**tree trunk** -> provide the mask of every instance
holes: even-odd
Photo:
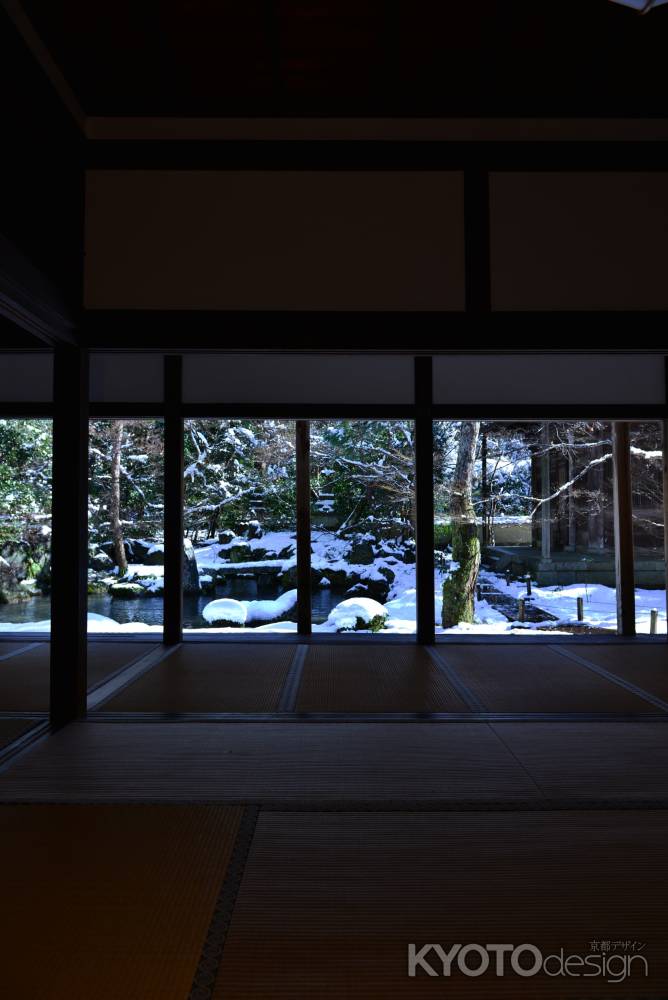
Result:
[[[490,539],[490,525],[491,519],[490,514],[489,487],[487,469],[488,447],[488,439],[486,427],[482,432],[481,437],[481,486],[482,508],[482,540],[483,546],[487,546],[491,544]]]
[[[112,421],[111,426],[111,482],[110,505],[110,523],[112,538],[114,560],[119,568],[119,575],[125,575],[128,566],[126,557],[121,520],[120,485],[122,437],[123,433],[123,421]]]
[[[442,623],[444,628],[454,627],[461,622],[472,622],[474,617],[474,604],[475,590],[480,564],[480,546],[472,497],[472,488],[475,457],[481,422],[465,421],[461,425],[459,443],[450,504],[452,523],[452,553],[454,569],[443,584],[443,600]]]

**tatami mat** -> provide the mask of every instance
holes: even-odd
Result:
[[[544,795],[550,798],[565,798],[577,800],[626,798],[634,800],[653,799],[668,800],[668,722],[633,721],[622,724],[603,722],[592,724],[584,722],[560,723],[493,723],[492,728],[518,761],[530,774]]]
[[[591,712],[642,714],[657,714],[655,706],[543,645],[505,647],[500,645],[472,645],[439,646],[439,656],[452,667],[489,711],[530,713]]]
[[[214,992],[215,1000],[313,1000],[416,998],[555,998],[664,997],[668,973],[666,887],[668,880],[668,820],[666,812],[401,813],[261,812],[239,891]],[[454,943],[532,943],[546,955],[558,953],[600,954],[602,941],[635,944],[648,961],[649,975],[646,979],[636,963],[623,985],[596,978],[551,977],[542,972],[531,978],[488,973],[469,978],[456,970],[451,978],[407,977],[407,944],[439,943],[447,952]],[[439,969],[436,954],[426,958]]]
[[[21,650],[25,649],[30,643],[27,641],[0,641],[0,657],[10,654],[14,654]]]
[[[664,640],[657,640],[656,644],[645,643],[610,645],[593,644],[586,646],[578,646],[576,651],[582,657],[629,682],[638,686],[668,702],[668,643]]]
[[[48,712],[50,693],[50,644],[46,642],[27,649],[23,652],[6,660],[0,660],[0,711],[25,711]],[[93,686],[126,665],[156,648],[156,644],[125,642],[93,642],[88,642],[88,687]]]
[[[141,642],[97,642],[93,641],[88,643],[88,688],[93,687],[127,665],[147,655],[158,648],[158,644]]]
[[[276,709],[295,649],[294,645],[248,645],[213,643],[192,643],[181,646],[101,707],[103,711],[152,711],[170,713],[195,712],[268,712]]]
[[[0,750],[8,745],[38,724],[39,720],[23,719],[0,719]]]
[[[296,710],[306,712],[467,712],[468,708],[455,692],[444,675],[435,665],[424,648],[417,646],[344,646],[312,646],[308,650],[304,667]]]
[[[3,869],[3,890],[0,902],[0,935],[3,953],[1,977],[3,995],[14,1000],[178,1000],[187,997],[230,856],[241,813],[239,808],[135,805],[131,807],[79,806],[0,806],[0,853]]]
[[[486,724],[464,723],[197,723],[85,722],[64,728],[0,775],[0,799],[46,801],[218,800],[223,801],[361,801],[538,799],[540,794],[531,778]]]
[[[0,708],[4,711],[26,711],[49,712],[49,684],[50,644],[46,642],[30,648],[16,656],[0,662]]]

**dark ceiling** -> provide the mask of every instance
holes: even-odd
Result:
[[[435,3],[388,0],[236,0],[118,0],[103,4],[86,0],[25,0],[24,8],[88,115],[227,116],[321,115],[332,116],[665,116],[668,85],[665,63],[668,38],[668,4],[643,17],[605,0],[445,0]]]

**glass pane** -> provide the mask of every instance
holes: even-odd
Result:
[[[314,632],[341,632],[414,633],[416,628],[414,434],[411,420],[317,420],[311,422],[312,557],[312,619]]]
[[[543,422],[439,421],[434,424],[435,520],[435,591],[437,632],[462,632],[484,634],[602,634],[616,629],[616,609],[611,424],[598,421]]]
[[[88,631],[106,633],[161,632],[163,623],[164,535],[164,429],[162,420],[105,420],[90,421],[89,452],[88,559]]]
[[[636,629],[638,633],[666,635],[666,591],[664,537],[663,455],[662,429],[660,423],[634,423],[630,429],[635,579],[635,601]]]
[[[50,420],[4,419],[0,421],[0,632],[50,632],[51,603],[50,598],[51,582],[50,548],[51,522],[52,425]]]
[[[296,632],[297,623],[295,422],[278,420],[194,419],[185,421],[185,498],[184,521],[185,541],[184,630],[210,629],[218,633],[245,631],[264,632]]]

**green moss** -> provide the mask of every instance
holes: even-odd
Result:
[[[452,525],[449,523],[434,524],[434,549],[437,550],[442,551],[448,548],[452,545]]]

